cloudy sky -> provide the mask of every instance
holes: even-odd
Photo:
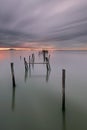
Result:
[[[64,48],[87,48],[87,0],[0,0],[0,47],[36,47],[45,47]]]

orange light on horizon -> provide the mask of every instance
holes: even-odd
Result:
[[[1,48],[0,47],[0,51],[13,49],[14,50],[31,50],[29,51],[34,50],[38,50],[36,51],[43,50],[51,50],[55,51],[56,50],[61,50],[59,51],[64,50],[84,50],[82,51],[87,50],[87,46],[86,48],[59,48],[50,46],[46,47],[48,46],[41,46],[43,47],[39,47],[33,48],[34,47],[30,48],[26,48],[28,47],[22,48],[23,47],[18,48],[14,47],[15,48],[3,48],[5,47]]]
[[[9,50],[11,48],[0,48],[0,50]]]
[[[32,48],[34,47],[30,48],[26,48],[28,47],[24,48],[20,47],[21,48],[0,48],[0,50],[12,50],[10,49],[15,50],[44,50],[42,49],[49,50],[55,50],[55,48],[47,47],[41,47],[37,48],[39,47]]]

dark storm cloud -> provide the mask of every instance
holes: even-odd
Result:
[[[27,47],[31,46],[31,43],[37,46],[44,45],[46,46],[51,45],[58,47],[82,47],[82,44],[85,48],[87,44],[87,0],[25,0],[0,0],[0,47],[20,47],[26,42],[31,42],[27,44],[26,48]],[[35,42],[39,43],[37,44],[33,43]]]

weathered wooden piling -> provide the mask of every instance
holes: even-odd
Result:
[[[42,52],[43,56],[43,60],[45,63],[46,58],[46,54],[48,54],[48,51],[47,50],[43,50]]]
[[[29,57],[29,69],[30,67],[30,55]]]
[[[33,52],[32,57],[32,62],[34,63],[35,60],[35,56]]]
[[[13,87],[15,87],[16,86],[15,81],[14,68],[14,63],[11,63],[11,69],[12,79]]]
[[[51,69],[48,57],[45,58],[46,62],[46,66],[48,72],[49,69],[50,71]]]
[[[42,51],[43,56],[43,60],[45,63],[45,50]]]
[[[32,57],[32,62],[33,64],[32,65],[33,70],[34,68],[35,56],[33,52]]]
[[[24,61],[25,69],[28,70],[28,64],[24,56]]]
[[[65,112],[65,69],[63,69],[62,72],[62,111]]]

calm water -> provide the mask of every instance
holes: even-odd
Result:
[[[29,55],[33,54],[32,53],[31,51],[0,51],[0,130],[83,130],[81,129],[86,130],[87,128],[87,52],[85,51],[77,51],[79,52],[73,51],[62,51],[50,52],[50,58],[51,72],[47,73],[45,64],[40,64],[32,66],[31,67],[28,72],[25,71],[23,57],[26,57],[27,62],[29,59]],[[62,106],[62,69],[66,69],[66,91],[65,89],[66,95],[65,94],[66,99],[66,111],[64,115],[61,110]],[[10,64],[12,62],[14,62],[14,67],[16,86],[17,87],[13,88],[12,83],[11,71]],[[42,56],[38,56],[38,52],[34,52],[35,54],[35,61],[38,62],[43,62]],[[20,58],[21,55],[21,60]]]

